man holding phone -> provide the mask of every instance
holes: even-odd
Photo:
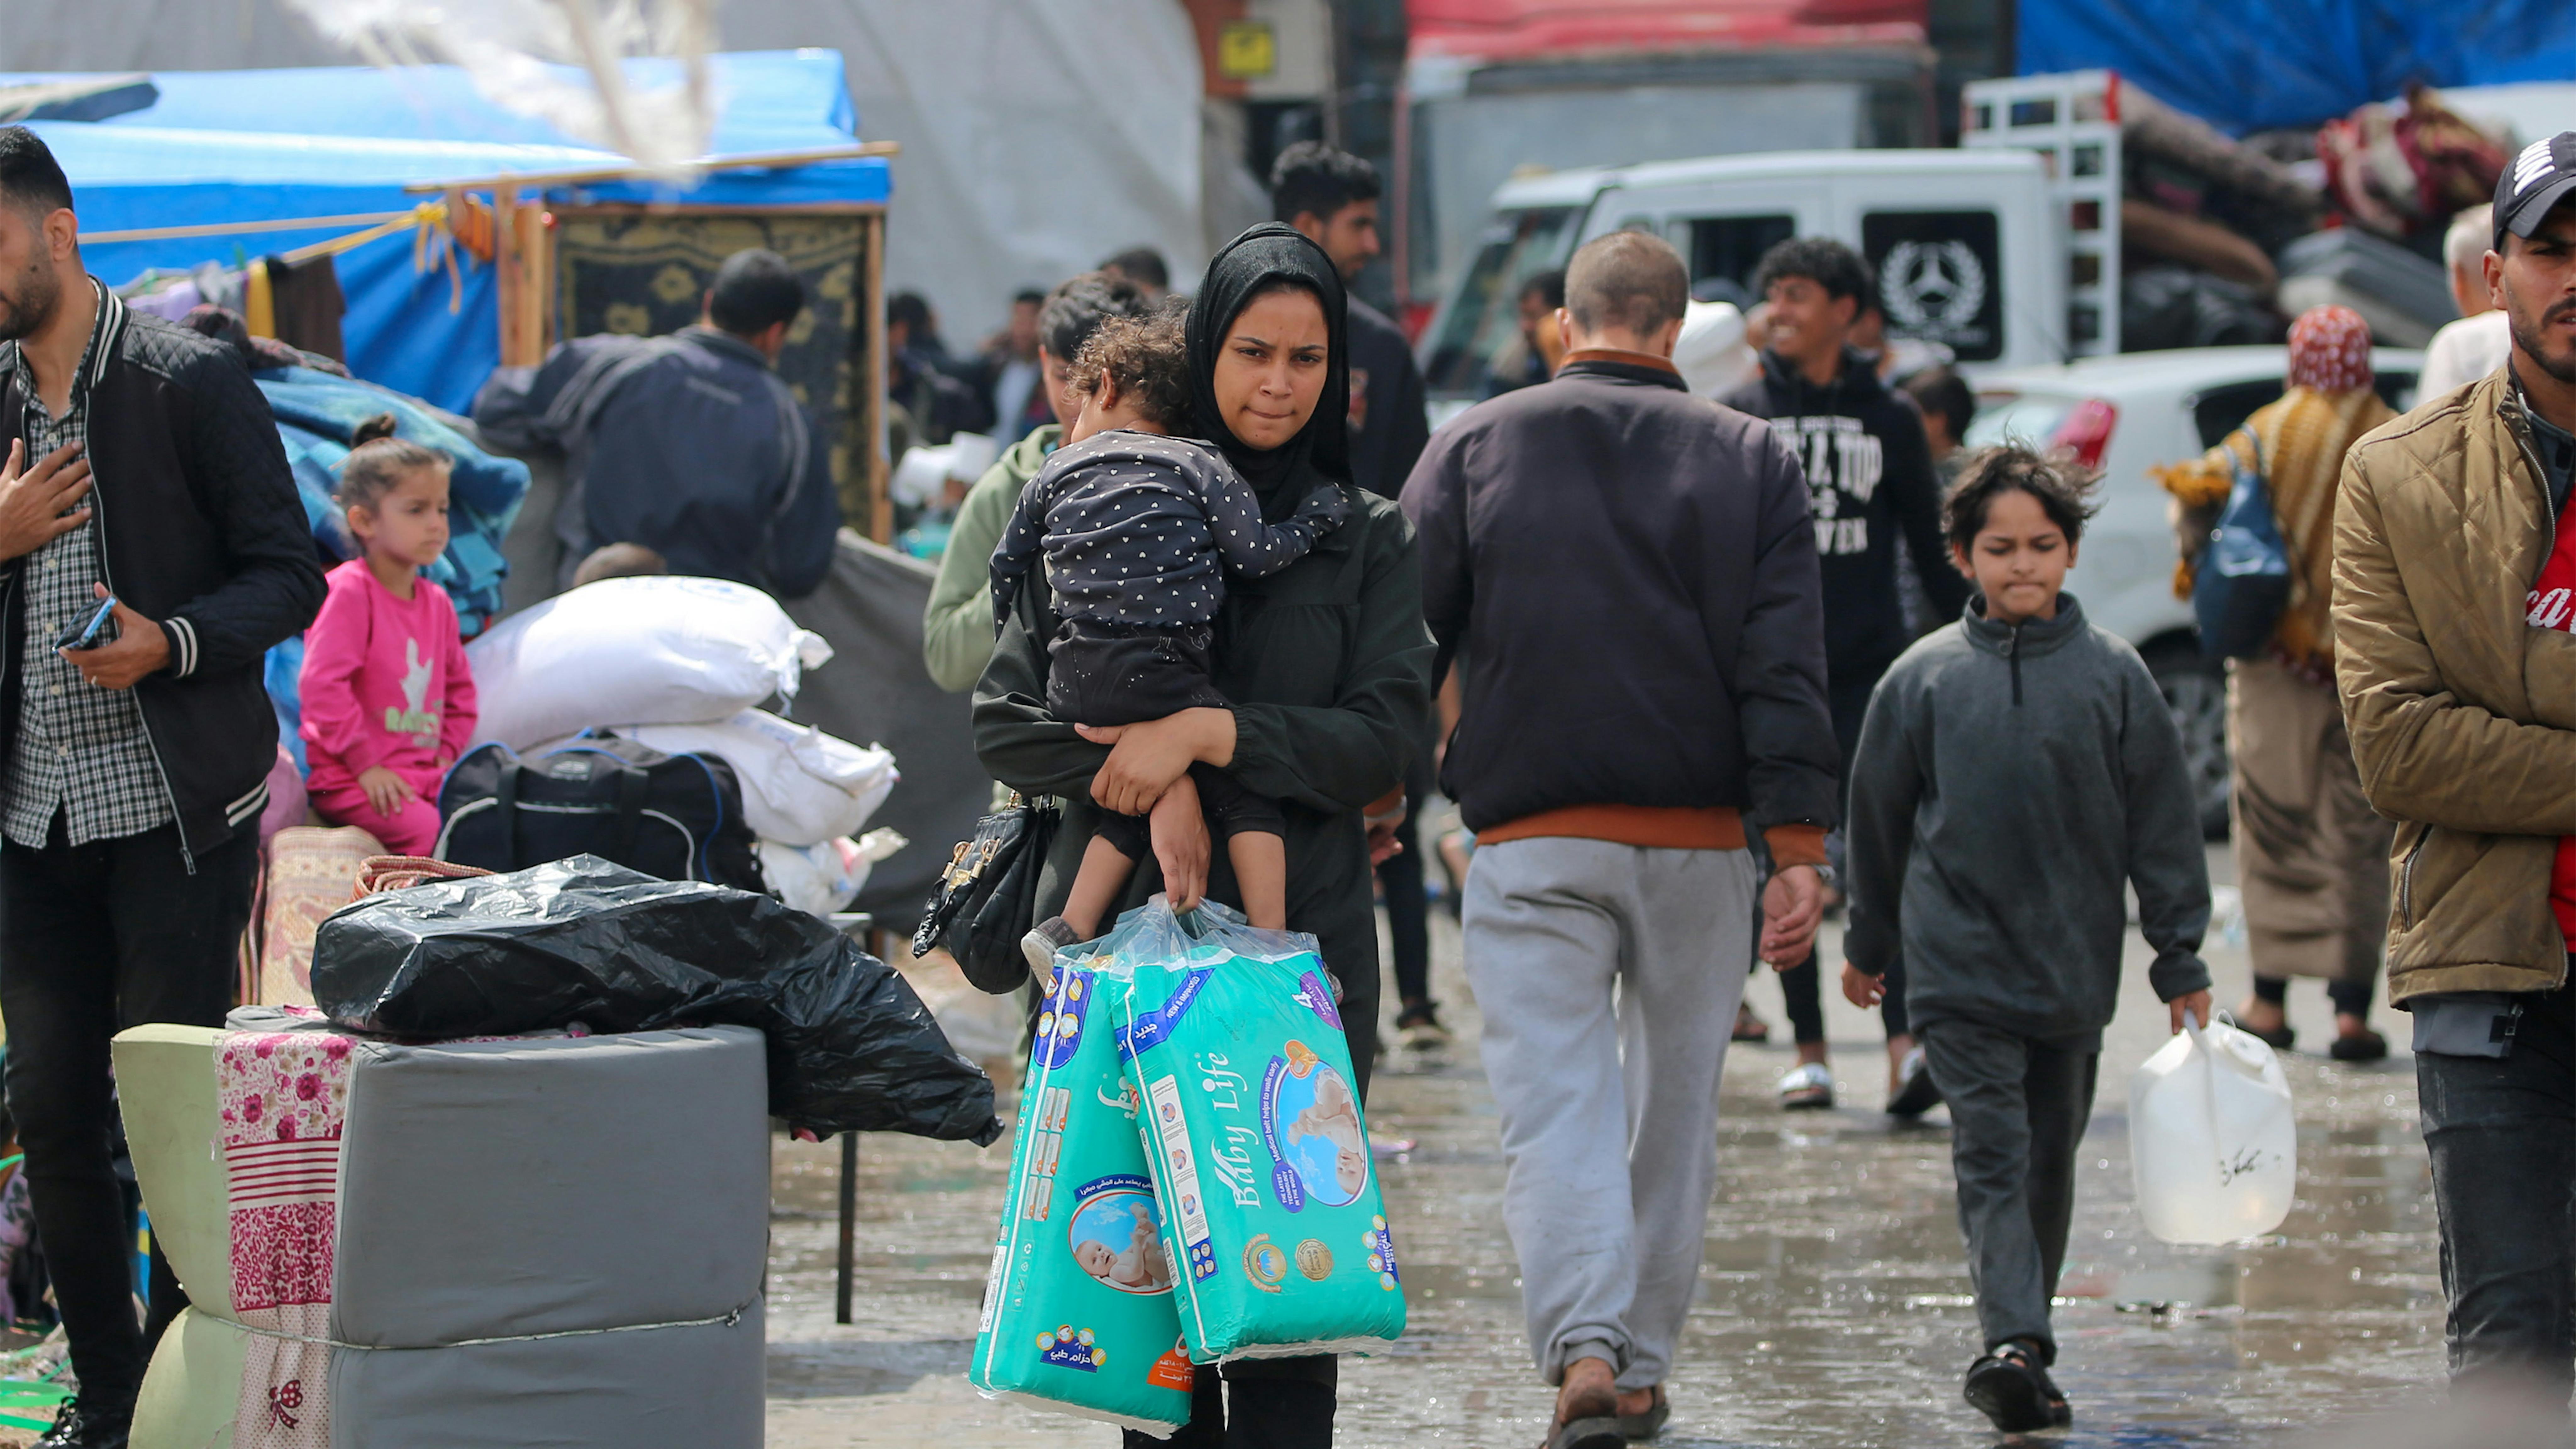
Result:
[[[108,1042],[119,1029],[153,1021],[219,1026],[230,1005],[233,957],[249,912],[277,726],[261,680],[264,652],[311,621],[325,588],[282,445],[265,401],[230,347],[126,308],[83,270],[69,184],[42,141],[23,127],[0,128],[0,631],[0,1013],[7,1021],[6,1093],[80,1391],[38,1443],[41,1449],[124,1449],[149,1342],[185,1302],[158,1251],[152,1256],[150,1328],[138,1329],[132,1307],[132,1244],[108,1149],[114,1113]]]

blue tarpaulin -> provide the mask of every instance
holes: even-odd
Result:
[[[72,181],[84,233],[399,212],[425,199],[402,191],[407,184],[624,164],[619,156],[573,143],[545,123],[508,112],[482,98],[461,69],[435,67],[155,73],[157,104],[103,121],[36,123]],[[337,265],[348,308],[342,328],[353,373],[452,410],[462,411],[499,357],[495,281],[488,265],[418,274],[412,233],[405,231],[340,255]],[[718,56],[713,67],[720,108],[711,149],[719,156],[815,149],[852,142],[855,120],[837,52],[795,51]],[[885,202],[890,174],[882,158],[712,174],[684,191],[643,179],[546,190],[556,204],[676,201],[692,205],[770,206]],[[83,256],[92,272],[117,285],[151,268],[182,270],[210,261],[232,264],[359,230],[346,224],[276,232],[87,245]],[[641,87],[666,82],[669,63],[631,62],[628,75]],[[63,78],[55,75],[0,75],[0,83]]]
[[[2285,126],[2312,126],[2363,104],[2397,97],[2410,81],[2449,86],[2576,80],[2576,5],[2564,0],[2486,0],[2468,5],[2421,0],[2020,0],[2016,58],[2023,75],[2107,67],[2156,97],[2234,134]]]

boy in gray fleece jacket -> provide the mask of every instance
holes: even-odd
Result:
[[[1965,1397],[2008,1433],[2071,1423],[2071,1411],[2045,1370],[2056,1356],[2048,1309],[2065,1250],[2074,1192],[2074,1165],[2093,1097],[2101,1032],[2115,1015],[2125,924],[2124,884],[2135,885],[2142,931],[2157,953],[2149,978],[2179,1031],[2185,1014],[2208,1020],[2210,975],[2197,953],[2211,910],[2202,841],[2180,738],[2148,669],[2125,641],[2089,625],[2061,582],[2077,553],[2090,484],[2027,450],[2001,447],[1971,460],[1943,507],[1953,558],[1980,588],[1961,620],[1918,641],[1887,673],[1870,700],[1850,784],[1846,997],[1874,1006],[1886,967],[1902,953],[1912,1017],[1951,1115],[1959,1208],[1986,1351],[1969,1370]]]

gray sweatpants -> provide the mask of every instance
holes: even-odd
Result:
[[[1715,1120],[1722,1063],[1750,963],[1756,876],[1747,851],[1652,849],[1574,838],[1536,838],[1479,847],[1462,899],[1466,968],[1483,1019],[1482,1056],[1498,1107],[1505,1164],[1504,1219],[1521,1265],[1525,1315],[1534,1359],[1548,1383],[1560,1382],[1568,1360],[1592,1356],[1612,1363],[1624,1390],[1663,1382],[1696,1285],[1715,1176]]]
[[[2065,1255],[2074,1197],[2076,1162],[2095,1090],[2099,1050],[2076,1050],[1962,1019],[1942,1018],[1919,1027],[1929,1069],[1949,1108],[1958,1206],[1985,1348],[2022,1338],[2039,1344],[2045,1362],[2055,1360],[2049,1308]]]

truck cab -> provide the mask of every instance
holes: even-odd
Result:
[[[1581,243],[1615,230],[1647,230],[1671,242],[1690,265],[1695,296],[1750,306],[1758,261],[1773,244],[1797,235],[1837,236],[1862,253],[1879,273],[1889,334],[1941,342],[1968,373],[2057,362],[2066,358],[2065,241],[2056,221],[2043,159],[2030,151],[2000,149],[1783,152],[1548,173],[1516,179],[1499,188],[1485,236],[1424,334],[1421,353],[1436,425],[1496,389],[1495,380],[1519,355],[1517,293],[1530,275],[1564,266]]]

